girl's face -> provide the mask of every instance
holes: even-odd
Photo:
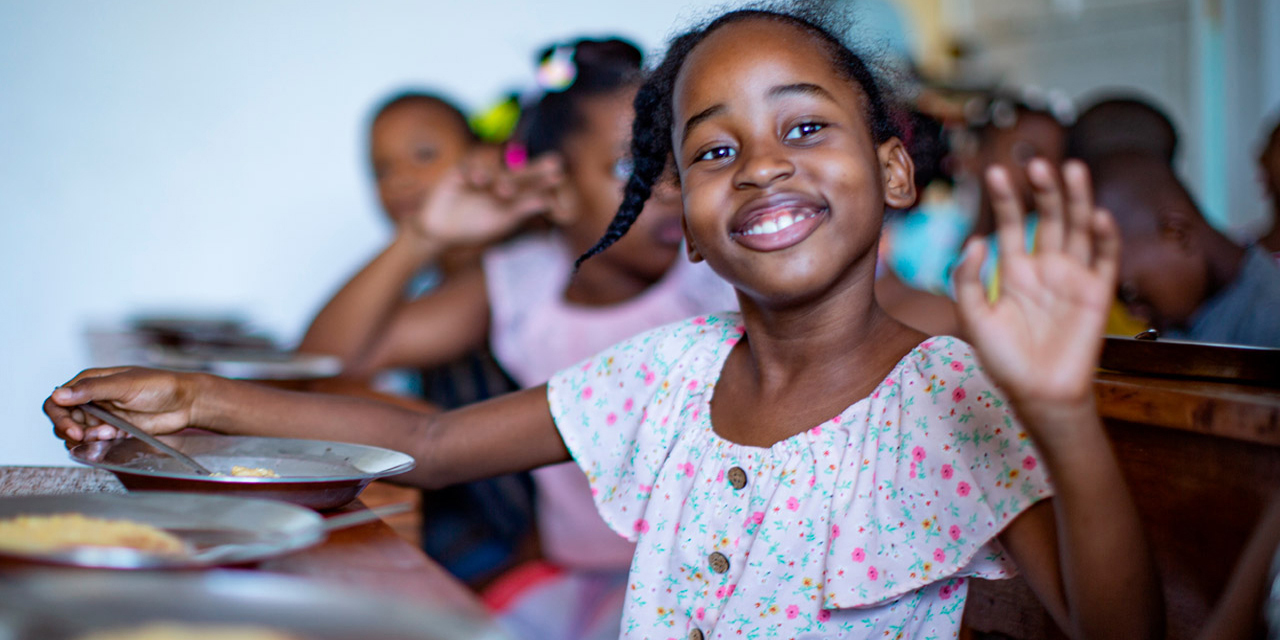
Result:
[[[584,99],[580,107],[583,120],[579,130],[567,138],[562,149],[567,177],[565,191],[558,214],[564,222],[560,226],[576,256],[584,252],[601,237],[621,204],[623,189],[631,170],[627,160],[633,112],[632,102],[637,88],[631,87],[616,92]],[[682,211],[678,191],[671,185],[658,186],[633,227],[622,239],[587,263],[602,262],[632,277],[656,281],[667,271],[678,256],[682,235],[680,221]]]
[[[673,147],[683,192],[686,232],[692,258],[705,258],[714,270],[753,300],[785,305],[813,300],[859,282],[871,285],[884,206],[906,207],[914,198],[911,160],[898,139],[876,145],[864,119],[864,97],[859,86],[837,73],[813,37],[792,26],[760,20],[747,20],[720,28],[691,51],[677,78],[673,98]]]
[[[396,224],[419,210],[427,195],[448,169],[456,164],[470,147],[470,136],[461,127],[456,116],[444,107],[424,102],[407,102],[392,107],[378,116],[372,126],[370,155],[380,201],[387,216]]]

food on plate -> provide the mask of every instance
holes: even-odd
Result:
[[[231,476],[236,477],[250,477],[277,478],[281,477],[275,471],[269,468],[235,465],[232,467]]]
[[[184,542],[172,534],[154,526],[130,520],[89,517],[78,513],[64,513],[45,515],[26,515],[0,520],[0,550],[33,553],[47,552],[76,547],[123,547],[156,554],[182,554],[188,550]]]
[[[78,640],[302,640],[297,636],[283,633],[269,628],[245,625],[206,624],[163,622],[156,622],[136,627],[94,632],[80,637]]]

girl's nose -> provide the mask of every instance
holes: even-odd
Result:
[[[736,188],[765,188],[794,174],[795,166],[782,150],[773,148],[755,150],[748,154],[745,149],[740,152],[740,159],[734,182]]]

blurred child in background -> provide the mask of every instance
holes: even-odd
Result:
[[[369,161],[381,208],[398,235],[404,234],[441,178],[477,149],[478,141],[461,109],[438,94],[410,90],[389,97],[376,109],[368,127]],[[475,585],[510,565],[518,547],[532,531],[532,484],[527,474],[516,474],[428,492],[423,494],[422,543],[425,550],[460,579]],[[472,349],[428,367],[399,369],[394,376],[379,376],[378,386],[420,397],[441,408],[454,408],[516,389],[515,384],[508,379],[481,344]],[[452,247],[418,266],[404,278],[391,278],[378,284],[400,301],[414,300],[436,289],[442,282],[477,266],[483,244]],[[335,341],[331,331],[347,322],[359,322],[367,317],[357,313],[332,318],[345,309],[329,306],[316,318],[300,344],[299,351],[329,353]],[[368,378],[374,370],[355,371],[348,365],[344,378]],[[360,331],[358,324],[348,330]],[[490,508],[475,508],[478,503]]]
[[[1270,254],[1257,247],[1247,248],[1237,245],[1207,223],[1188,191],[1161,157],[1139,152],[1121,152],[1095,159],[1091,165],[1096,182],[1097,203],[1114,214],[1123,240],[1118,294],[1133,315],[1148,320],[1164,337],[1280,348],[1280,275],[1280,269]]]
[[[1272,253],[1280,261],[1280,117],[1277,117],[1274,126],[1265,140],[1258,159],[1261,180],[1268,199],[1272,216],[1271,231],[1259,240],[1258,244]]]
[[[633,99],[641,78],[641,52],[625,40],[581,40],[549,48],[538,57],[541,96],[526,108],[505,157],[513,165],[557,162],[562,177],[538,207],[503,209],[458,207],[459,182],[442,188],[420,213],[420,224],[410,225],[332,301],[311,329],[327,341],[312,341],[312,350],[343,355],[354,374],[391,367],[432,365],[488,343],[502,368],[525,388],[544,383],[556,371],[632,335],[689,316],[737,307],[730,287],[704,266],[689,263],[682,255],[681,202],[672,179],[656,187],[641,222],[627,237],[574,273],[571,263],[603,234],[622,199],[623,184],[631,171],[628,149]],[[569,463],[535,471],[538,524],[544,561],[528,565],[499,580],[490,590],[490,600],[514,635],[530,638],[617,638],[627,572],[635,547],[608,528],[595,510],[584,473]],[[450,276],[431,294],[410,302],[397,292],[424,262],[460,241],[500,237],[533,213],[543,213],[554,227],[549,233],[531,234],[488,250],[480,264]],[[466,230],[436,223],[447,217]]]

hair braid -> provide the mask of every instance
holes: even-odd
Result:
[[[632,170],[624,189],[623,200],[616,214],[600,240],[575,261],[575,269],[587,259],[602,252],[622,237],[628,231],[643,209],[651,194],[654,186],[664,175],[671,152],[669,89],[662,87],[662,76],[655,71],[638,90],[634,103],[635,117],[633,122],[630,149]]]

